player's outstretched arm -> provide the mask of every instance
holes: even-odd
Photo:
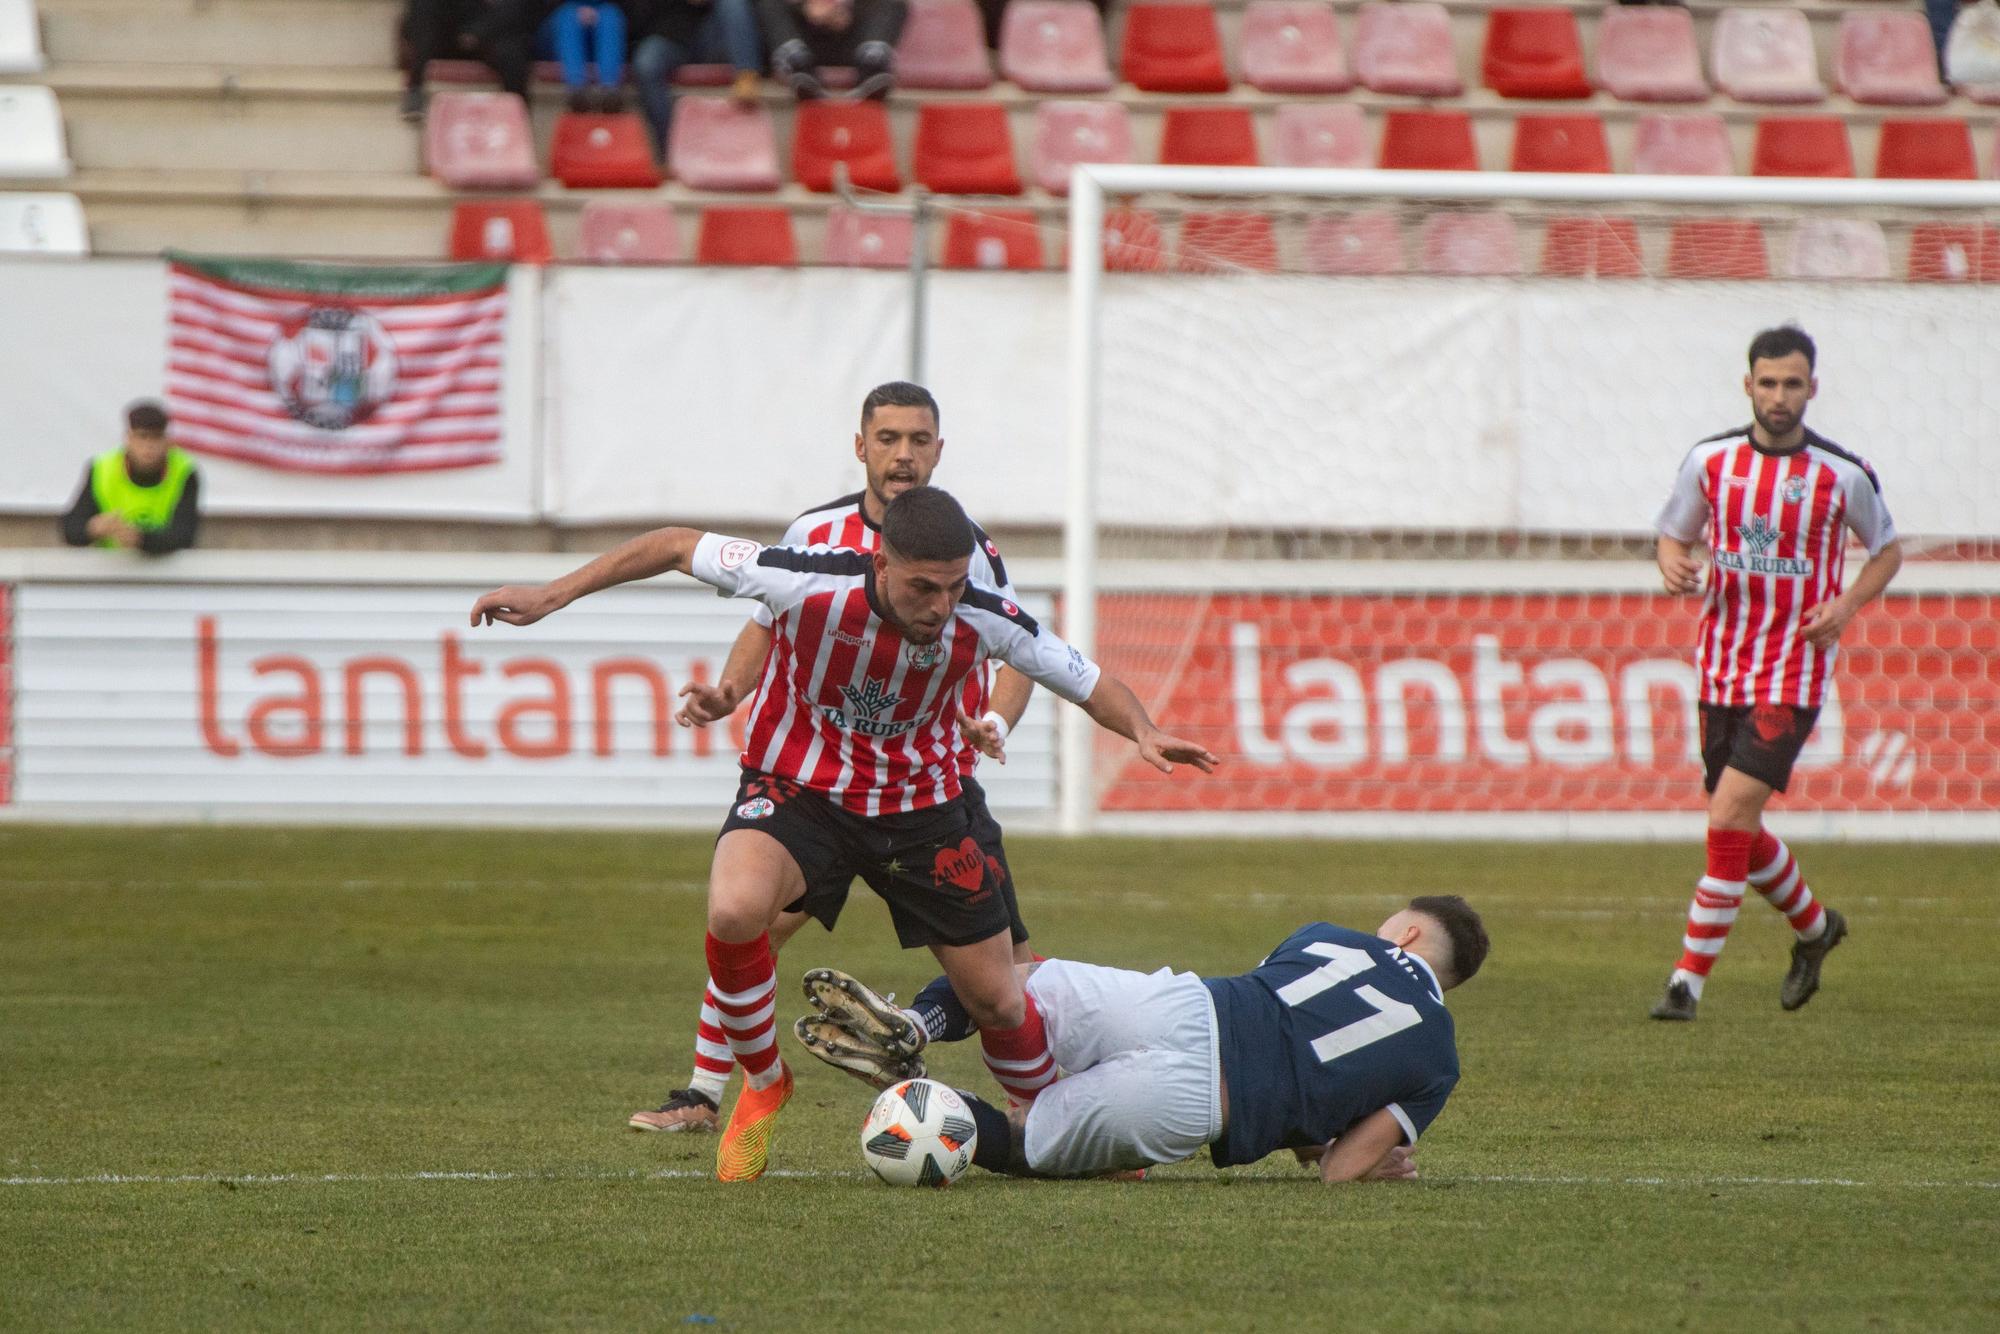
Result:
[[[1081,707],[1099,726],[1136,742],[1142,760],[1163,772],[1171,772],[1175,764],[1191,764],[1205,773],[1212,772],[1219,761],[1214,754],[1192,741],[1163,732],[1153,723],[1135,694],[1123,683],[1107,673],[1102,673],[1089,699]]]
[[[685,702],[674,715],[681,727],[702,727],[729,717],[739,703],[754,690],[763,671],[773,640],[771,628],[754,619],[746,623],[733,645],[720,678],[713,684],[690,682],[678,692]]]
[[[1402,1125],[1386,1106],[1366,1117],[1330,1144],[1319,1160],[1321,1180],[1329,1184],[1372,1179],[1409,1179],[1417,1175],[1409,1153],[1402,1144]]]
[[[579,598],[608,587],[669,572],[689,573],[694,549],[704,533],[691,528],[669,527],[651,531],[632,539],[564,576],[543,585],[510,585],[491,591],[477,600],[470,616],[474,628],[497,621],[520,626],[530,625]]]
[[[1837,642],[1846,625],[1860,609],[1882,593],[1901,568],[1903,556],[1900,540],[1893,540],[1885,545],[1865,563],[1850,586],[1838,597],[1808,609],[1802,621],[1802,634],[1814,648],[1823,651]]]

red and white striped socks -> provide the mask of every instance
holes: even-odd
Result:
[[[1706,979],[1722,949],[1739,910],[1749,880],[1748,871],[1755,834],[1750,832],[1710,827],[1707,836],[1707,874],[1699,880],[1689,911],[1682,955],[1669,981],[1686,983],[1695,1000],[1700,998]]]
[[[706,953],[712,982],[710,991],[719,1021],[718,1029],[752,1089],[764,1089],[777,1081],[784,1073],[775,1038],[775,968],[767,933],[749,942],[725,942],[710,934],[706,938]]]
[[[1033,1101],[1041,1089],[1056,1080],[1056,1066],[1048,1045],[1043,1021],[1034,998],[1025,995],[1026,1018],[1020,1026],[1011,1030],[979,1029],[982,1055],[989,1070],[1013,1102],[1025,1104]]]
[[[1820,938],[1826,929],[1824,909],[1808,889],[1796,859],[1782,840],[1765,830],[1760,830],[1751,853],[1748,880],[1769,903],[1784,915],[1800,940],[1811,941]]]
[[[714,980],[710,977],[706,986],[699,1014],[693,1071],[688,1086],[719,1106],[736,1063],[723,1028],[723,1016],[717,1004]]]

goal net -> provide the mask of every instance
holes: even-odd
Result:
[[[1064,625],[1138,690],[1155,717],[1226,757],[1218,775],[1161,777],[1071,719],[1063,742],[1065,826],[1368,833],[1623,836],[1684,832],[1700,822],[1693,654],[1698,601],[1663,595],[1652,561],[1652,521],[1690,445],[1748,421],[1744,350],[1757,330],[1795,321],[1819,341],[1821,388],[1807,425],[1874,462],[1911,558],[1889,594],[1847,629],[1835,687],[1785,803],[1789,828],[1847,837],[2000,837],[2000,569],[1991,537],[2000,531],[2000,398],[1987,346],[2000,306],[2000,185],[1086,166],[1071,191],[1070,447]]]

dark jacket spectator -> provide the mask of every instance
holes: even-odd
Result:
[[[193,546],[198,528],[199,476],[190,457],[168,442],[168,415],[158,403],[141,400],[127,410],[128,427],[124,447],[97,455],[86,468],[77,497],[61,521],[62,536],[69,545],[132,549],[160,555]]]
[[[773,76],[784,80],[801,100],[827,95],[820,68],[833,65],[851,65],[857,72],[856,96],[884,98],[893,86],[894,47],[907,16],[907,0],[760,0],[760,15],[771,54]]]
[[[730,91],[739,102],[754,101],[759,94],[764,46],[753,0],[651,0],[644,9],[633,12],[634,32],[638,39],[633,58],[633,75],[661,162],[665,160],[673,107],[673,81],[679,68],[688,64],[730,64],[736,73]]]
[[[505,90],[526,97],[530,67],[525,60],[517,65],[494,59],[483,37],[483,24],[491,0],[408,0],[401,23],[401,38],[408,65],[401,110],[405,120],[418,121],[424,116],[426,102],[424,88],[426,67],[432,59],[479,59],[490,65]]]

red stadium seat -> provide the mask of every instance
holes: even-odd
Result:
[[[776,190],[781,184],[776,138],[771,115],[761,104],[742,105],[728,98],[689,96],[677,100],[669,136],[668,163],[673,177],[692,190],[756,192]]]
[[[1100,92],[1115,85],[1107,61],[1101,14],[1088,0],[1010,0],[1003,13],[999,58],[1003,75],[1024,90],[1039,92]]]
[[[1762,279],[1769,275],[1763,232],[1755,220],[1710,218],[1677,220],[1669,230],[1667,276],[1678,278]]]
[[[1738,101],[1784,103],[1822,101],[1826,92],[1817,75],[1815,48],[1806,15],[1798,10],[1767,6],[1724,10],[1714,24],[1711,48],[1711,64],[1718,89]]]
[[[589,262],[613,264],[660,264],[676,262],[680,257],[678,226],[671,206],[654,202],[628,202],[594,199],[585,203],[580,216],[580,257]]]
[[[1883,280],[1891,277],[1886,240],[1880,224],[1869,220],[1814,217],[1801,220],[1793,230],[1785,276],[1802,279]]]
[[[993,83],[993,67],[986,47],[983,20],[974,0],[916,0],[908,6],[906,22],[895,48],[895,69],[898,85],[912,89],[984,89]]]
[[[1241,107],[1215,107],[1193,108],[1169,108],[1163,113],[1160,160],[1165,165],[1255,166],[1261,164],[1250,109]]]
[[[1581,40],[1574,16],[1567,8],[1497,8],[1489,11],[1481,67],[1485,84],[1503,97],[1543,99],[1581,99],[1593,93],[1584,71]]]
[[[888,119],[882,103],[875,101],[812,100],[798,103],[794,111],[793,172],[795,179],[809,190],[825,194],[834,190],[833,167],[836,162],[846,163],[849,180],[856,188],[893,193],[902,189]]]
[[[2000,230],[1984,225],[1920,223],[1911,228],[1908,276],[1912,281],[1966,283],[2000,282]]]
[[[1043,240],[1037,214],[1029,209],[1005,209],[971,213],[952,213],[946,228],[943,267],[958,269],[1038,270],[1045,267]]]
[[[1270,216],[1253,211],[1191,212],[1182,218],[1175,267],[1186,273],[1212,273],[1238,271],[1276,272],[1279,263],[1274,223]]]
[[[1480,169],[1470,116],[1462,111],[1421,111],[1392,109],[1386,113],[1379,163],[1382,168],[1417,170],[1475,171]]]
[[[554,257],[545,215],[539,203],[532,199],[485,199],[459,201],[454,208],[450,253],[454,260],[491,261],[500,260],[531,264],[549,263]]]
[[[1702,73],[1692,16],[1680,5],[1640,6],[1607,5],[1599,13],[1596,43],[1597,85],[1623,102],[1698,102],[1709,97],[1710,88]]]
[[[1133,157],[1132,134],[1127,109],[1121,102],[1107,100],[1046,101],[1037,106],[1034,120],[1031,171],[1036,185],[1057,195],[1067,195],[1071,170],[1078,163],[1129,163]]]
[[[1510,276],[1521,272],[1520,246],[1517,226],[1506,212],[1495,208],[1437,213],[1425,218],[1419,230],[1418,243],[1421,271],[1446,276]]]
[[[452,189],[512,189],[533,187],[541,179],[524,102],[510,93],[438,93],[432,98],[423,133],[427,172]]]
[[[1433,97],[1456,97],[1463,92],[1449,14],[1442,4],[1405,0],[1389,3],[1377,2],[1364,4],[1359,11],[1353,47],[1354,70],[1361,83],[1371,91],[1390,94]]]
[[[1107,272],[1163,272],[1167,266],[1167,248],[1157,216],[1150,211],[1128,207],[1118,207],[1106,211],[1103,228],[1104,262]]]
[[[1636,127],[1633,172],[1646,175],[1730,175],[1735,173],[1732,143],[1727,125],[1719,114],[1710,113],[1653,113],[1640,116]]]
[[[1522,115],[1516,119],[1510,170],[1517,172],[1606,173],[1611,171],[1610,155],[1603,124],[1595,115],[1569,116]]]
[[[1208,4],[1138,3],[1126,10],[1120,65],[1125,79],[1143,91],[1197,93],[1227,91],[1230,85],[1214,11]]]
[[[1918,120],[1886,120],[1881,124],[1875,175],[1880,178],[1954,180],[1978,180],[1973,144],[1967,123],[1957,119],[1926,119]]]
[[[918,182],[930,190],[950,194],[1016,195],[1021,189],[1006,109],[998,103],[928,102],[919,107],[914,149],[913,173]]]
[[[1949,96],[1939,77],[1937,53],[1928,22],[1923,14],[1914,9],[1894,12],[1846,12],[1840,20],[1835,68],[1835,86],[1859,103],[1894,105],[1937,105],[1946,101]]]
[[[567,112],[557,118],[551,155],[551,174],[565,186],[574,189],[656,188],[663,179],[653,160],[648,133],[636,113],[590,114]]]
[[[1310,273],[1337,275],[1379,275],[1403,273],[1405,266],[1402,231],[1392,210],[1376,209],[1350,214],[1313,216],[1307,223],[1303,242],[1305,266]]]
[[[914,223],[911,215],[864,212],[837,205],[828,211],[823,261],[830,265],[861,267],[901,268],[910,264],[914,233]]]
[[[1240,55],[1244,76],[1251,85],[1264,92],[1300,94],[1345,92],[1353,82],[1340,42],[1332,8],[1312,0],[1252,0],[1244,11]]]
[[[1838,117],[1800,117],[1796,118],[1766,118],[1757,123],[1751,174],[1759,176],[1850,178],[1855,174],[1845,120]]]
[[[1364,169],[1374,165],[1365,113],[1360,106],[1348,102],[1314,101],[1285,103],[1277,108],[1273,122],[1274,166],[1297,167]]]
[[[1548,277],[1636,278],[1645,275],[1636,223],[1627,217],[1554,217],[1546,223],[1539,271]]]
[[[709,207],[702,212],[696,254],[698,263],[709,265],[790,266],[797,264],[797,248],[789,211],[783,208],[761,207]]]

